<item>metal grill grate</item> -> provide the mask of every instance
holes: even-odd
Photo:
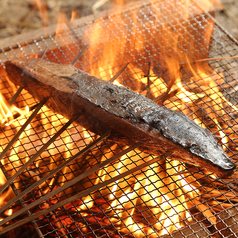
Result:
[[[162,97],[164,105],[173,109],[182,111],[198,123],[208,128],[223,146],[230,157],[236,161],[237,149],[237,113],[231,103],[236,106],[237,60],[229,58],[237,55],[237,43],[212,19],[213,12],[203,13],[193,1],[189,6],[190,14],[186,23],[180,14],[183,10],[183,5],[179,5],[173,19],[159,19],[157,13],[167,12],[175,2],[168,0],[154,7],[151,3],[140,3],[136,6],[128,6],[122,13],[110,14],[95,22],[89,17],[69,25],[62,25],[62,29],[57,33],[43,33],[30,40],[3,49],[0,58],[2,63],[14,57],[38,57],[47,49],[44,59],[62,64],[70,64],[82,49],[92,41],[91,28],[99,22],[103,23],[105,30],[100,26],[97,33],[100,41],[92,47],[88,46],[75,65],[82,70],[108,80],[128,63],[130,63],[118,79],[120,83],[153,99]],[[163,158],[151,164],[142,164],[156,158],[135,149],[115,161],[30,210],[31,214],[41,211],[77,194],[83,193],[83,197],[60,207],[35,219],[33,224],[39,235],[45,237],[157,237],[161,236],[176,237],[237,237],[237,172],[231,178],[222,180],[197,168]],[[79,125],[71,124],[13,183],[17,192],[21,192],[65,161],[86,147],[100,136],[87,131]],[[8,152],[2,161],[4,170],[11,176],[25,164],[68,120],[55,114],[44,106],[15,144]],[[92,149],[65,167],[24,197],[22,203],[27,205],[75,178],[90,168],[94,168],[98,164],[124,150],[126,146],[105,139]],[[188,103],[183,103],[177,93],[168,97],[160,87],[164,83],[168,88],[170,80],[166,57],[179,58],[178,51],[186,53],[190,62],[205,58],[224,58],[209,61],[210,66],[218,73],[225,75],[221,79],[213,71],[213,78],[217,85],[203,87],[205,78],[200,75],[195,78],[187,68],[187,63],[179,61],[184,88],[191,93],[204,94],[200,99],[191,97]],[[24,89],[14,105],[23,110],[27,104],[30,112],[23,116],[19,116],[16,111],[14,121],[9,125],[2,125],[0,136],[2,151],[7,146],[11,139],[22,126],[38,103]],[[9,102],[16,91],[15,86],[8,82],[4,66],[0,72],[2,94]],[[178,38],[177,48],[171,48],[166,26],[173,32],[172,38],[183,32],[192,42],[182,37]],[[125,172],[129,172],[126,176],[87,194],[87,189],[116,177]],[[15,195],[10,188],[1,195],[6,202]],[[17,237],[32,225],[27,224],[11,233]],[[113,48],[117,48],[113,60],[104,54],[109,51]],[[30,215],[26,213],[9,222],[12,224]],[[21,204],[15,203],[11,208],[15,211],[21,208]],[[159,82],[154,80],[148,87],[146,79],[163,79]],[[210,39],[206,41],[204,37],[209,31],[213,33]],[[122,41],[126,42],[126,48],[123,52]],[[140,170],[130,173],[136,167]],[[152,90],[156,94],[149,94]],[[2,217],[9,216],[4,213]],[[104,59],[103,63],[97,64]],[[227,136],[225,141],[223,135]]]

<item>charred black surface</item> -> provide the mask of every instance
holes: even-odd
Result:
[[[203,168],[216,173],[221,177],[225,177],[231,175],[235,167],[231,160],[217,143],[210,133],[195,123],[182,113],[165,108],[158,105],[149,99],[124,87],[120,87],[106,81],[101,80],[77,69],[72,66],[55,64],[39,59],[17,59],[6,63],[6,69],[10,79],[16,84],[25,83],[25,87],[32,95],[40,100],[46,97],[49,98],[47,106],[56,112],[61,114],[68,118],[76,114],[80,114],[78,121],[84,127],[98,134],[102,134],[109,130],[112,130],[112,139],[119,141],[123,141],[129,144],[139,141],[144,143],[139,149],[155,154],[161,154],[169,151],[172,155],[171,158],[180,160]]]

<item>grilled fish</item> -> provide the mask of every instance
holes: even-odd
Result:
[[[124,87],[117,86],[110,82],[101,80],[77,69],[73,66],[69,65],[61,65],[40,59],[16,59],[6,62],[6,70],[11,81],[17,85],[24,83],[26,90],[40,101],[44,98],[48,98],[46,105],[55,112],[61,114],[67,118],[70,118],[76,114],[79,114],[77,122],[87,129],[101,135],[110,130],[112,139],[130,144],[140,141],[142,143],[139,149],[155,155],[160,155],[166,152],[170,152],[171,158],[185,162],[202,168],[215,173],[221,177],[226,177],[231,175],[235,169],[235,165],[207,130],[199,126],[185,115],[180,112],[171,110],[158,105],[151,100],[143,96]]]

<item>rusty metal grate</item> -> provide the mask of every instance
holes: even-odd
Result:
[[[170,49],[168,39],[164,38],[164,22],[157,18],[158,11],[168,10],[174,2],[168,0],[164,6],[161,2],[157,9],[149,3],[140,3],[136,6],[128,6],[122,13],[110,14],[96,21],[88,17],[75,22],[69,26],[63,25],[59,33],[37,33],[35,38],[4,48],[0,56],[1,63],[15,57],[38,57],[46,50],[44,59],[62,64],[70,64],[78,54],[91,41],[90,28],[101,21],[106,28],[101,34],[105,36],[94,46],[95,50],[88,46],[75,65],[82,70],[97,75],[101,73],[107,81],[128,63],[130,63],[118,79],[120,83],[145,95],[148,91],[148,84],[141,79],[162,77],[161,83],[152,82],[149,87],[156,95],[146,95],[153,99],[162,95],[160,84],[169,85],[169,70],[164,56],[178,58],[177,50],[186,53],[190,61],[206,58],[224,58],[210,61],[209,65],[214,69],[213,78],[217,85],[204,88],[204,77],[199,76],[195,78],[187,71],[186,62],[180,62],[180,68],[184,86],[189,92],[204,93],[205,97],[197,98],[190,97],[190,103],[181,103],[181,98],[175,94],[163,100],[164,105],[176,110],[180,110],[189,115],[191,119],[207,127],[224,147],[230,157],[236,162],[237,152],[237,113],[234,109],[237,103],[237,60],[228,57],[237,56],[237,42],[213,20],[213,12],[204,13],[197,8],[193,1],[189,6],[191,14],[185,24],[178,12],[172,20],[164,19],[176,37],[180,32],[186,32],[194,45],[179,38],[178,43],[179,49]],[[94,185],[111,179],[127,171],[127,176],[87,194],[83,197],[60,207],[35,219],[33,223],[26,224],[8,233],[17,237],[31,234],[22,232],[28,230],[42,237],[202,237],[234,237],[238,234],[237,221],[237,171],[231,178],[222,180],[197,168],[163,158],[132,173],[129,171],[155,158],[138,150],[133,150],[117,160],[73,185],[69,188],[50,198],[30,210],[31,214],[41,211],[77,194],[83,193]],[[82,150],[99,137],[76,124],[71,124],[12,184],[16,194],[21,192],[65,161]],[[10,177],[25,164],[27,160],[35,154],[49,138],[65,124],[68,120],[43,107],[18,140],[2,160],[2,170]],[[88,152],[75,160],[24,197],[20,203],[16,203],[10,207],[15,211],[70,181],[87,170],[123,151],[126,146],[105,139]],[[1,125],[0,141],[2,151],[4,149],[38,104],[24,89],[14,104],[22,110],[28,105],[30,111],[24,117],[14,113],[15,118],[11,125]],[[1,83],[1,93],[9,102],[17,89],[8,82],[4,67],[0,71]],[[104,50],[110,51],[120,40],[122,36],[127,45],[124,53],[120,44],[114,56],[116,60],[106,59],[107,64],[97,65],[105,57]],[[1,195],[7,201],[15,195],[10,188]],[[213,26],[212,36],[207,43],[202,37],[209,30]],[[26,213],[9,222],[13,224],[31,215]],[[222,81],[214,72],[223,74]],[[3,213],[1,218],[8,217],[7,213]],[[138,42],[144,45],[142,49],[137,44]],[[223,140],[222,135],[226,135],[227,140]],[[136,18],[137,25],[131,20]],[[153,30],[153,24],[158,27]],[[224,102],[223,95],[228,101]],[[135,18],[135,10],[138,14]],[[108,70],[110,65],[112,72]]]

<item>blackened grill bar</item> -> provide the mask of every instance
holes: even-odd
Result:
[[[237,196],[236,185],[237,171],[229,178],[223,181],[194,167],[190,167],[167,160],[162,160],[141,170],[140,173],[135,173],[101,189],[80,200],[77,200],[34,220],[44,237],[158,237],[168,234],[168,237],[206,236],[227,237],[237,235]],[[122,35],[127,41],[126,51],[120,51],[124,47],[119,47],[113,63],[112,74],[96,65],[102,58],[112,59],[102,53],[104,48],[112,49],[108,42],[107,31],[102,31],[105,37],[100,39],[100,44],[95,44],[96,53],[89,46],[74,65],[91,74],[91,66],[96,73],[102,71],[108,80],[126,64],[130,63],[118,79],[120,83],[131,89],[155,98],[163,93],[159,91],[157,82],[153,79],[153,75],[161,76],[169,88],[168,65],[163,54],[172,55],[177,50],[186,52],[190,63],[205,58],[237,55],[237,44],[214,20],[210,14],[202,11],[192,11],[186,23],[178,10],[173,20],[167,22],[174,31],[171,35],[185,32],[189,38],[195,38],[194,45],[185,39],[179,38],[178,49],[168,49],[168,38],[156,38],[166,23],[156,18],[156,10],[148,3],[139,3],[137,7],[131,6],[122,11],[125,28],[121,25],[117,14],[112,14],[100,20],[112,32],[111,42]],[[164,104],[178,110],[185,108],[185,113],[212,132],[229,156],[236,162],[237,133],[236,126],[236,109],[225,101],[222,109],[220,101],[224,99],[214,90],[218,88],[235,106],[234,94],[230,94],[236,82],[237,63],[235,59],[210,61],[210,66],[220,73],[224,73],[224,80],[216,79],[218,86],[204,86],[202,77],[194,77],[181,63],[181,70],[189,101],[181,108],[181,98],[177,97],[176,90],[165,94]],[[72,24],[70,30],[65,29],[54,38],[55,34],[45,36],[43,32],[38,38],[24,41],[16,46],[3,49],[0,57],[4,62],[17,57],[39,55],[47,48],[44,60],[65,64],[70,64],[78,53],[90,42],[91,35],[88,30],[94,24]],[[19,192],[28,188],[35,181],[54,169],[61,162],[69,158],[69,154],[80,150],[96,138],[92,133],[75,125],[64,133],[75,143],[71,148],[64,134],[56,143],[54,152],[51,147],[14,182]],[[30,204],[38,198],[68,181],[104,160],[111,154],[116,154],[126,146],[105,140],[102,144],[63,170],[23,199]],[[148,155],[136,150],[112,164],[68,190],[41,204],[33,210],[33,214],[91,187],[139,166],[141,162],[146,163]],[[53,112],[47,111],[39,114],[38,118],[31,125],[37,125],[20,140],[27,140],[23,147],[18,142],[6,156],[3,163],[9,174],[14,174],[25,162],[23,155],[34,149],[37,140],[31,136],[40,132],[41,126],[48,133],[47,125],[57,130],[56,121],[63,123],[64,119],[58,116],[52,120]],[[9,102],[16,91],[8,84],[4,67],[0,72],[2,80],[1,91]],[[24,91],[16,100],[16,105],[21,108],[25,105],[33,106],[37,103]],[[1,138],[3,150],[7,144],[3,139],[9,134],[9,140],[12,135],[8,126],[4,126]],[[175,1],[160,1],[166,12]],[[130,20],[135,17],[133,8],[140,13],[137,17],[138,27]],[[202,98],[194,97],[192,92],[206,95]],[[21,229],[17,229],[11,232],[18,237]],[[16,206],[12,205],[14,212],[20,209]],[[142,49],[137,43],[145,42]],[[68,152],[59,149],[64,145]],[[210,39],[204,38],[213,32]],[[146,80],[147,84],[142,80],[145,74]],[[16,130],[19,126],[12,124]],[[154,90],[159,93],[153,96]],[[190,8],[196,3],[191,2]],[[132,39],[134,33],[136,41]],[[193,77],[193,82],[188,81]],[[157,28],[153,28],[153,22]],[[106,62],[102,65],[106,68]],[[19,117],[17,121],[21,125]],[[228,139],[224,139],[226,134]]]

